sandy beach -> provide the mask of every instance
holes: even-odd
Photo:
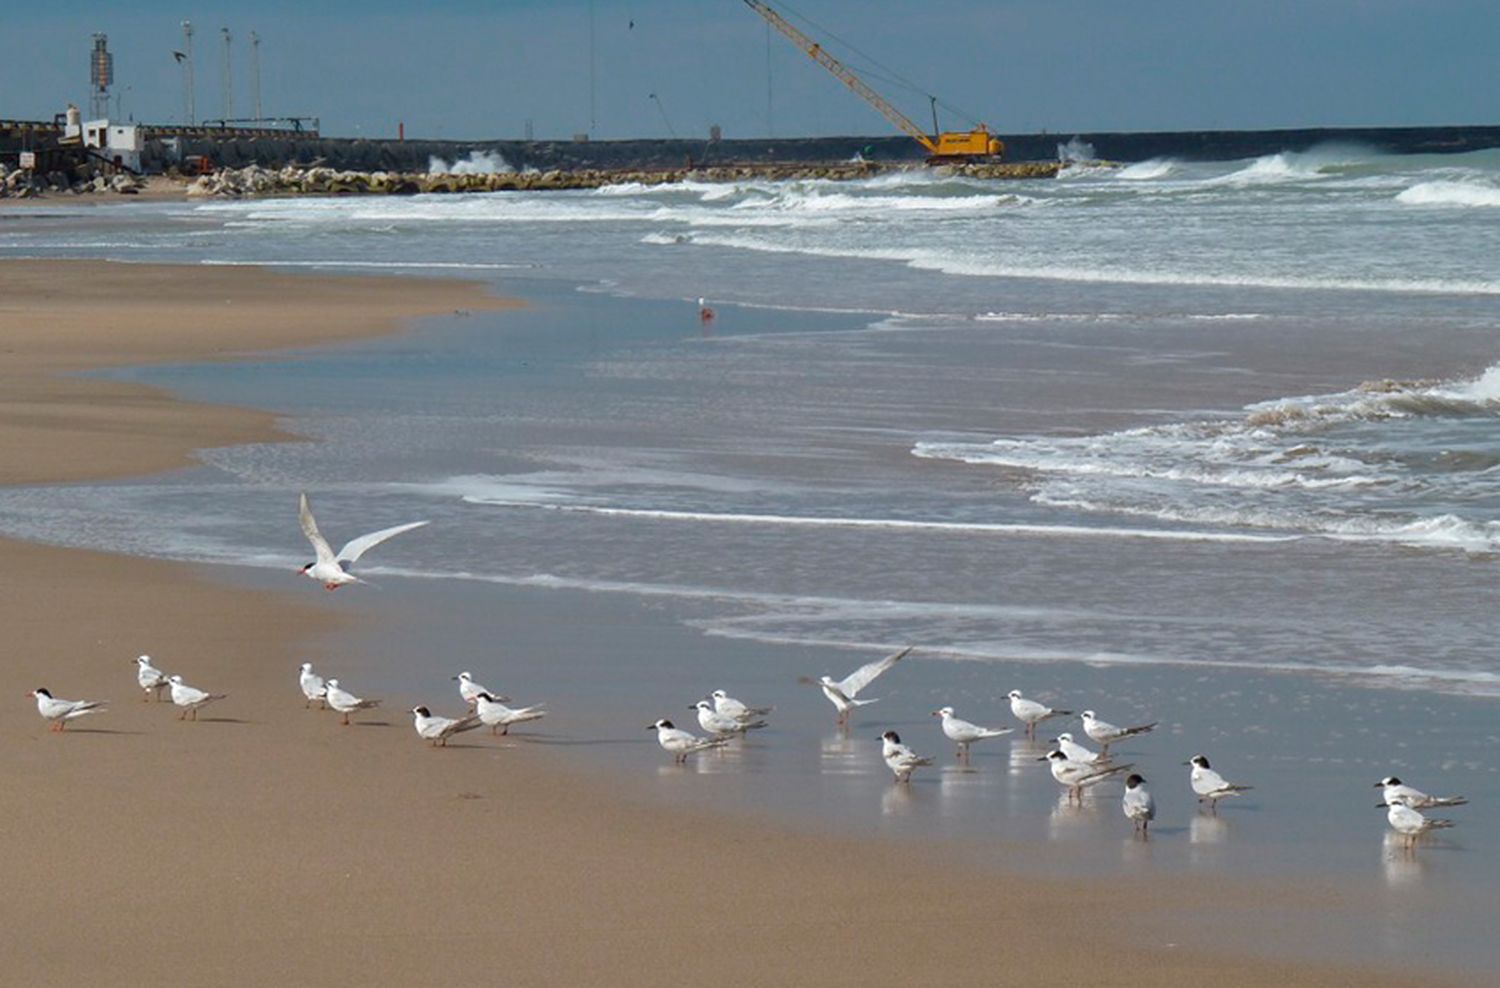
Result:
[[[30,985],[68,982],[387,983],[423,978],[474,978],[524,984],[650,984],[725,975],[756,984],[1079,983],[1250,986],[1397,985],[1412,975],[1277,959],[1274,946],[1231,953],[1170,935],[1171,916],[1214,910],[1232,919],[1286,908],[1356,910],[1336,889],[1175,878],[1017,880],[1002,856],[991,870],[975,870],[950,850],[802,832],[643,803],[623,779],[605,780],[550,749],[476,734],[435,750],[412,735],[407,697],[395,696],[345,729],[333,714],[304,708],[294,682],[300,661],[359,663],[335,652],[348,626],[315,588],[288,572],[285,592],[247,589],[206,568],[0,542],[0,614],[7,629],[14,695],[0,724],[0,780],[4,785],[6,980]],[[156,388],[66,375],[95,367],[226,359],[267,349],[333,343],[391,333],[421,315],[511,305],[470,284],[442,281],[290,276],[260,269],[5,260],[0,269],[0,483],[23,484],[122,477],[181,467],[202,447],[292,438],[265,412],[180,401]],[[201,687],[230,695],[195,722],[179,723],[172,705],[143,702],[132,672],[140,652]],[[111,699],[111,710],[52,735],[24,693],[39,685],[62,697]]]

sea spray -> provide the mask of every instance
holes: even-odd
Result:
[[[431,174],[451,174],[458,175],[481,174],[511,174],[516,170],[496,151],[483,151],[475,149],[469,152],[467,158],[448,161],[436,156],[430,157],[427,171]]]

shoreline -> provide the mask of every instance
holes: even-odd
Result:
[[[643,983],[731,966],[764,979],[797,983],[912,983],[963,976],[1061,981],[1140,966],[1159,984],[1328,985],[1405,983],[1405,977],[1341,966],[1226,956],[1206,948],[1132,944],[1144,924],[1191,909],[1269,907],[1268,890],[1244,881],[1222,887],[1158,878],[1132,883],[1050,879],[1009,888],[1002,861],[991,874],[964,873],[946,850],[920,851],[891,841],[839,838],[647,805],[596,773],[528,745],[468,736],[443,752],[418,743],[397,701],[349,727],[297,705],[292,676],[304,657],[359,689],[359,660],[333,652],[353,618],[317,594],[247,589],[187,565],[0,541],[0,607],[14,629],[15,671],[64,697],[111,697],[114,709],[53,738],[25,700],[0,727],[5,778],[20,797],[2,812],[17,882],[1,916],[19,947],[15,977],[43,983],[81,976],[355,981],[373,963],[389,978],[445,971],[458,952],[495,955],[519,983]],[[378,278],[301,278],[255,269],[144,265],[0,261],[0,307],[7,351],[0,360],[2,483],[42,483],[141,475],[183,465],[203,446],[292,439],[270,413],[180,401],[156,388],[65,375],[106,366],[232,358],[246,352],[378,337],[409,319],[489,299],[481,285]],[[141,651],[228,699],[206,710],[200,724],[177,724],[172,707],[137,702],[130,660]],[[91,290],[67,317],[31,311],[87,272]],[[1094,933],[1075,951],[1049,940],[1059,922]],[[955,911],[953,889],[983,907]]]

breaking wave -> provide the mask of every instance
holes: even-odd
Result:
[[[912,447],[914,456],[1020,471],[1035,503],[1086,513],[1114,513],[1175,525],[1222,526],[1228,530],[1292,532],[1354,542],[1379,542],[1486,553],[1500,551],[1500,497],[1493,479],[1500,470],[1493,439],[1500,428],[1500,364],[1476,377],[1453,381],[1370,381],[1343,393],[1275,399],[1211,418],[1146,426],[1100,435],[1001,437],[985,443],[926,440]]]
[[[1500,187],[1480,181],[1458,181],[1440,180],[1419,183],[1408,188],[1396,195],[1395,200],[1405,205],[1500,208]]]

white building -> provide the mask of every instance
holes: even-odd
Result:
[[[76,108],[69,106],[64,131],[64,143],[80,141],[83,147],[96,150],[99,154],[114,163],[136,172],[141,170],[141,156],[145,145],[144,136],[140,127],[134,124],[113,124],[107,118],[80,122]]]

